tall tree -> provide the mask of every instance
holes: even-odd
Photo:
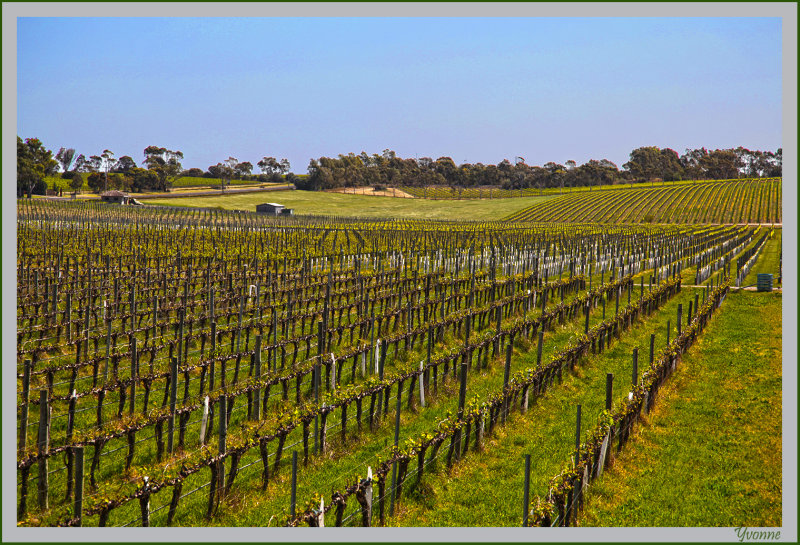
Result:
[[[95,172],[99,172],[101,169],[103,160],[102,157],[96,155],[92,155],[83,163],[83,167],[85,171],[90,173]]]
[[[616,165],[607,159],[597,160],[593,159],[577,168],[580,179],[580,185],[596,186],[613,184],[618,179],[618,173]]]
[[[685,153],[680,158],[680,162],[685,176],[688,180],[690,178],[694,180],[702,179],[704,176],[704,171],[702,165],[703,158],[709,154],[705,148],[700,148],[698,149],[686,149]]]
[[[283,175],[288,174],[290,168],[290,164],[288,160],[284,158],[278,161],[273,157],[268,157],[264,156],[257,164],[261,170],[262,174],[266,175],[271,182],[278,183],[284,182]]]
[[[73,165],[72,177],[70,181],[70,187],[76,192],[82,189],[84,181],[82,173],[85,172],[90,172],[89,166],[86,157],[82,154],[80,154],[75,161]]]
[[[773,177],[778,177],[782,176],[782,148],[778,148],[774,156],[774,161],[772,169],[769,171],[768,176]]]
[[[57,153],[55,157],[58,162],[62,168],[63,172],[68,172],[75,156],[75,148],[67,148],[61,147]]]
[[[87,184],[91,190],[98,194],[101,191],[107,190],[107,181],[104,175],[104,173],[95,171],[90,173],[87,178]]]
[[[25,193],[30,198],[33,193],[44,194],[46,190],[46,185],[44,178],[57,172],[59,163],[52,157],[52,152],[45,147],[38,138],[29,138],[24,141],[18,136],[17,141],[17,194],[19,198]]]
[[[148,169],[154,172],[159,180],[158,189],[161,191],[167,191],[179,176],[182,170],[181,161],[184,157],[183,153],[177,150],[173,151],[163,147],[149,146],[143,152],[145,157],[144,162],[148,167]]]
[[[181,173],[181,177],[203,177],[204,172],[201,168],[193,167],[185,170]]]
[[[225,179],[229,182],[235,178],[239,162],[237,158],[231,156],[223,162],[227,168],[226,172],[225,170],[226,175]]]
[[[246,161],[237,164],[235,168],[237,176],[238,175],[241,177],[247,176],[251,174],[253,166],[250,162]]]
[[[75,161],[73,165],[73,172],[77,173],[80,172],[84,172],[86,168],[86,159],[84,155],[80,154]]]
[[[742,167],[740,155],[733,149],[718,149],[708,153],[703,159],[701,164],[710,179],[731,179],[738,178]]]
[[[221,181],[221,189],[224,191],[228,181],[228,183],[236,176],[236,168],[239,164],[237,159],[233,157],[229,157],[227,160],[208,167],[208,172]]]
[[[80,190],[83,186],[83,182],[84,182],[82,174],[79,172],[73,172],[73,175],[70,181],[70,187],[76,192]]]
[[[273,157],[269,157],[265,156],[260,160],[257,163],[262,173],[270,175],[274,173],[281,172],[281,164]]]
[[[104,173],[104,191],[108,191],[108,175],[109,171],[116,165],[117,161],[114,157],[114,153],[107,149],[102,152],[101,156],[102,164],[102,169]]]
[[[435,171],[443,176],[451,186],[455,186],[457,176],[456,172],[457,168],[452,158],[445,156],[437,158],[433,166]]]
[[[655,146],[647,146],[635,149],[631,151],[629,161],[623,164],[623,168],[629,171],[635,178],[643,181],[658,177],[660,172],[661,160],[661,150]]]
[[[158,177],[154,171],[142,168],[134,167],[126,174],[127,181],[132,191],[138,192],[156,189],[159,185],[159,181]]]
[[[120,173],[129,173],[132,169],[138,167],[134,161],[130,156],[124,155],[119,158],[116,163],[113,169],[113,172]]]
[[[326,165],[328,158],[322,157],[318,161],[312,158],[309,163],[308,170],[308,176],[304,179],[300,179],[295,183],[296,189],[316,191],[332,187],[332,177],[331,170]]]
[[[669,148],[660,149],[659,173],[659,177],[666,181],[678,180],[682,179],[682,169],[678,153]]]

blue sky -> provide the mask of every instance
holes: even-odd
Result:
[[[404,157],[452,157],[455,162],[495,163],[521,155],[530,164],[607,158],[621,167],[634,147],[653,145],[675,149],[743,147],[774,150],[782,146],[781,22],[776,18],[85,18],[19,18],[18,23],[18,135],[40,138],[48,148],[71,147],[88,156],[108,149],[142,163],[142,150],[150,144],[184,151],[183,166],[205,168],[231,156],[254,164],[264,155],[290,159],[293,172],[305,173],[310,158],[353,152],[379,153],[387,147]]]

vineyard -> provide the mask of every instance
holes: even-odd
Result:
[[[526,208],[507,217],[507,221],[556,222],[642,223],[703,224],[781,223],[782,188],[780,178],[712,181],[698,183],[660,186],[616,191],[586,192],[571,194]]]
[[[652,407],[658,390],[722,302],[730,286],[745,277],[774,231],[759,226],[622,226],[265,217],[219,210],[170,210],[22,200],[17,207],[17,516],[22,526],[311,525],[356,526],[401,523],[404,499],[428,480],[444,480],[451,469],[478,452],[492,454],[489,438],[561,389],[578,367],[591,369],[626,337],[640,337],[652,321],[672,316],[664,345],[650,337],[649,360],[633,371],[633,393],[622,376],[610,379],[617,397],[607,393],[606,411],[587,409],[584,421],[595,427],[576,451],[552,434],[553,453],[535,472],[533,494],[545,499],[530,501],[526,484],[524,517],[517,506],[504,516],[514,524],[571,524],[579,497],[572,494],[600,472],[613,439],[622,448],[639,413]],[[573,412],[554,409],[564,420],[574,420]],[[576,453],[571,470],[559,470]],[[704,286],[698,290],[682,290],[682,284]]]
[[[588,185],[553,187],[531,187],[516,189],[507,189],[493,186],[471,187],[437,186],[409,187],[398,187],[397,189],[413,197],[440,200],[487,199],[510,198],[541,196],[572,195],[579,193],[596,193],[600,191],[622,191],[630,189],[665,187],[676,188],[712,182],[719,183],[740,181],[736,179],[729,180],[694,180],[658,181],[629,183],[620,183],[612,185]]]

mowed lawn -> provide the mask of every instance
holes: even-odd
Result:
[[[380,197],[323,192],[316,192],[287,190],[281,191],[220,196],[160,199],[148,199],[146,203],[190,207],[220,207],[226,209],[233,209],[255,211],[257,203],[276,202],[294,210],[296,214],[342,216],[353,217],[464,220],[497,220],[519,210],[558,196],[506,198],[502,199],[445,200],[409,199],[389,197]]]
[[[782,350],[781,293],[731,292],[724,302],[722,309],[679,365],[677,373],[670,378],[661,391],[655,409],[615,461],[613,468],[592,484],[580,525],[587,526],[723,526],[773,527],[782,525]]]

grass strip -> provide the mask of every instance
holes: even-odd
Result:
[[[576,404],[582,404],[583,429],[590,429],[604,408],[606,372],[614,373],[614,399],[618,401],[628,394],[631,377],[631,353],[634,346],[640,349],[640,371],[647,360],[650,334],[656,333],[656,348],[666,344],[666,319],[672,322],[671,339],[676,335],[674,324],[677,304],[682,302],[685,314],[689,299],[693,300],[694,290],[685,289],[666,305],[636,325],[602,354],[590,355],[588,361],[576,367],[575,375],[565,374],[563,385],[548,391],[524,416],[514,412],[505,425],[497,428],[495,434],[487,439],[485,452],[468,456],[447,474],[443,470],[435,479],[429,474],[419,486],[411,487],[389,523],[394,526],[519,526],[522,515],[523,459],[525,454],[531,454],[531,496],[545,494],[552,475],[559,471],[574,447]],[[574,336],[583,324],[568,324],[559,330],[560,338]],[[536,359],[535,351],[522,357]]]
[[[773,287],[777,286],[780,267],[780,259],[782,251],[782,229],[776,229],[773,234],[772,238],[768,239],[761,254],[742,284],[744,286],[756,285],[758,274],[765,273],[773,274]]]
[[[582,526],[728,526],[770,527],[781,525],[782,463],[781,423],[782,398],[781,387],[782,295],[777,293],[730,292],[720,314],[712,320],[705,332],[684,356],[676,374],[661,388],[659,401],[652,413],[644,417],[628,448],[616,458],[614,467],[593,484],[580,522]]]

